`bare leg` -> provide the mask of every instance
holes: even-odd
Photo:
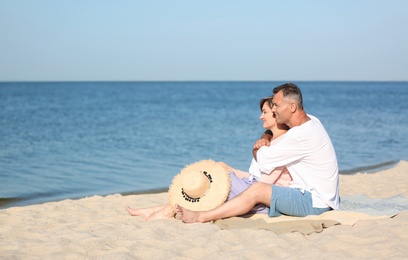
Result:
[[[176,212],[179,219],[186,223],[202,222],[202,223],[220,219],[229,217],[238,216],[248,213],[255,205],[261,203],[269,206],[272,194],[272,190],[271,185],[257,182],[252,185],[246,190],[242,193],[236,197],[220,206],[212,210],[206,211],[191,211],[184,208],[178,205],[176,207]]]
[[[235,175],[241,179],[245,177],[248,178],[251,176],[248,172],[245,172],[238,169],[232,167],[223,162],[217,162],[217,164],[221,165],[223,167],[229,172],[234,172]]]
[[[158,211],[154,213],[148,217],[147,216],[146,220],[163,219],[173,218],[175,214],[175,212],[173,208],[172,208],[170,204],[167,204],[164,206]]]
[[[160,214],[158,214],[162,211],[163,211],[163,215],[162,213],[163,218],[165,218],[164,216],[168,215],[169,214],[168,210],[172,208],[170,206],[168,203],[163,205],[150,207],[146,208],[132,209],[128,206],[126,206],[126,210],[128,211],[131,216],[140,216],[146,220],[155,219],[159,218]],[[154,217],[152,216],[157,215]]]
[[[251,175],[250,174],[250,173],[242,171],[237,169],[233,169],[232,171],[235,175],[241,179],[246,178],[248,178],[249,179]]]

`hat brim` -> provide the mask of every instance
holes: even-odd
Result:
[[[213,209],[223,204],[227,200],[230,190],[231,184],[229,175],[226,169],[212,160],[203,160],[189,165],[182,169],[181,172],[174,177],[168,192],[170,205],[175,208],[176,203],[177,204],[187,209],[195,211],[204,211]],[[196,200],[189,200],[184,197],[182,191],[182,179],[184,174],[191,171],[206,171],[211,176],[212,182],[210,183],[210,187],[205,195]]]

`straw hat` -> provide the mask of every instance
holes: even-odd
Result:
[[[226,169],[222,166],[211,160],[203,160],[187,166],[178,173],[174,178],[168,192],[170,205],[174,208],[176,204],[193,211],[201,211],[213,209],[222,204],[226,201],[229,194],[231,185],[229,175]]]

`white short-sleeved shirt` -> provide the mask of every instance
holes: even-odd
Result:
[[[261,171],[266,172],[270,172],[277,167],[285,165],[293,179],[290,187],[308,191],[312,193],[313,207],[320,208],[330,207],[334,209],[339,209],[339,186],[338,165],[335,151],[329,136],[320,121],[315,116],[307,115],[312,119],[303,124],[292,128],[278,139],[273,146],[265,146],[260,148],[257,153],[257,162]]]

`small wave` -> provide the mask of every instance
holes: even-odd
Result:
[[[70,192],[53,191],[48,192],[32,193],[22,195],[21,197],[9,198],[0,198],[0,209],[3,209],[11,207],[21,206],[25,206],[35,204],[48,202],[55,201],[66,198],[71,198],[74,196],[70,196]]]
[[[9,205],[12,204],[16,203],[20,201],[24,200],[24,198],[0,198],[0,209],[4,208]]]
[[[371,173],[386,169],[394,167],[399,161],[397,160],[392,160],[394,161],[389,161],[378,164],[373,165],[369,166],[365,166],[344,170],[339,171],[339,174],[350,175],[355,174],[359,172],[364,172]]]
[[[124,196],[130,195],[134,195],[149,194],[154,194],[166,192],[168,191],[168,188],[158,188],[156,189],[152,189],[139,191],[129,192],[124,192],[120,194]]]

